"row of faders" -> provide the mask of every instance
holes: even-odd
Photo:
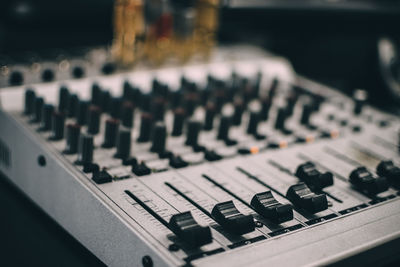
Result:
[[[328,223],[336,223],[332,230],[347,232],[347,227],[356,227],[364,220],[340,224],[351,217],[383,205],[394,205],[392,212],[398,212],[400,170],[398,130],[400,119],[377,111],[366,104],[366,93],[358,89],[351,99],[305,82],[301,78],[295,85],[270,76],[265,68],[245,75],[235,70],[222,77],[209,72],[204,67],[202,79],[196,81],[182,74],[182,70],[169,71],[167,76],[175,76],[175,82],[168,83],[153,73],[147,87],[120,75],[109,84],[107,79],[95,81],[84,94],[72,85],[60,85],[57,103],[46,100],[45,91],[30,88],[26,89],[23,115],[17,114],[22,123],[52,147],[60,157],[110,200],[145,232],[149,242],[158,248],[170,264],[218,264],[219,256],[236,266],[253,260],[238,253],[247,247],[260,248],[280,236],[293,234],[304,237],[301,232]],[[321,261],[324,253],[316,251],[315,255],[297,258],[299,264],[308,264],[307,260]],[[333,248],[332,256],[346,248],[346,244],[341,248]],[[288,253],[293,245],[287,244],[282,249]],[[154,258],[143,258],[144,265]],[[115,87],[111,91],[106,88],[111,84]],[[273,249],[262,253],[270,253],[271,260]],[[224,254],[236,260],[231,262]],[[228,63],[223,67],[232,70]]]

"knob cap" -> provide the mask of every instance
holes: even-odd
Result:
[[[106,120],[105,131],[104,137],[104,141],[102,145],[102,147],[107,148],[111,148],[115,146],[116,144],[118,130],[119,124],[119,120],[111,118]]]
[[[119,130],[117,141],[117,152],[115,155],[116,158],[124,159],[129,158],[130,154],[131,146],[131,132],[129,129],[123,128]]]
[[[177,108],[174,112],[174,117],[172,134],[170,135],[174,136],[178,136],[182,135],[183,126],[184,124],[185,114],[185,110],[182,108]]]
[[[205,109],[206,113],[205,115],[204,130],[209,131],[213,129],[214,120],[216,113],[216,108],[214,104],[215,103],[210,102],[206,105]]]
[[[95,82],[95,83],[92,84],[91,91],[91,103],[94,105],[99,105],[100,103],[100,97],[102,90],[99,84]]]
[[[47,131],[51,130],[52,126],[52,116],[54,112],[54,106],[50,104],[46,104],[43,106],[42,113],[42,122],[41,122],[39,130],[42,131]]]
[[[100,129],[100,123],[101,111],[99,107],[97,106],[92,105],[89,107],[88,114],[88,133],[94,135],[98,134]]]
[[[229,131],[231,124],[231,118],[228,116],[222,116],[220,119],[220,123],[218,131],[217,139],[222,140],[228,140],[229,138]]]
[[[150,139],[151,130],[153,122],[153,118],[151,114],[146,112],[144,112],[141,114],[141,118],[140,131],[139,136],[137,141],[140,142],[148,142]]]
[[[185,144],[189,146],[193,146],[193,147],[198,145],[198,138],[202,125],[200,122],[194,120],[190,120],[187,125],[187,138]]]
[[[121,115],[122,99],[123,98],[115,97],[113,98],[111,98],[110,101],[108,111],[109,109],[109,114],[114,118],[119,119]]]
[[[306,126],[310,124],[310,118],[314,110],[314,105],[313,105],[310,103],[305,103],[303,106],[303,108],[301,116],[300,122],[302,125],[306,125]]]
[[[264,97],[261,101],[261,108],[260,115],[260,119],[264,121],[268,120],[269,116],[269,112],[272,105],[271,99],[268,97]]]
[[[70,95],[68,103],[67,114],[68,117],[71,118],[75,117],[77,114],[77,112],[79,104],[79,99],[77,95],[75,94],[71,94],[73,95]]]
[[[257,136],[258,134],[258,125],[260,120],[260,116],[258,112],[252,111],[250,114],[249,122],[248,124],[247,133],[252,135]]]
[[[353,97],[354,101],[354,106],[353,113],[356,115],[360,115],[362,112],[363,107],[367,100],[368,96],[367,92],[365,90],[357,89],[354,93]]]
[[[55,141],[63,139],[64,135],[64,134],[65,114],[61,112],[54,112],[52,118],[52,135],[50,138],[50,140],[54,140]]]
[[[151,152],[161,153],[165,151],[166,140],[167,134],[166,128],[163,122],[158,122],[153,126],[152,143]]]
[[[92,163],[93,159],[93,151],[94,147],[93,142],[93,136],[85,134],[82,134],[80,138],[79,144],[78,147],[78,158],[76,162],[74,162],[78,165],[83,165],[87,164]]]
[[[152,109],[153,117],[155,121],[162,121],[164,120],[165,104],[165,99],[162,97],[156,97],[153,102],[152,105]]]
[[[37,123],[41,122],[42,120],[43,109],[44,103],[44,99],[42,97],[38,97],[35,99],[34,112],[32,122]]]
[[[275,129],[280,130],[284,130],[285,128],[285,121],[287,117],[286,109],[287,108],[282,106],[278,108],[275,124]]]
[[[68,107],[69,97],[70,99],[70,94],[68,88],[65,86],[61,86],[59,90],[59,102],[58,109],[61,113],[62,112],[66,113]]]
[[[282,204],[277,201],[273,196],[270,190],[265,192],[259,193],[254,196],[251,201],[251,205],[259,214],[268,219],[274,222],[279,224],[293,219],[293,210],[291,205],[287,204]]]
[[[243,113],[245,109],[245,106],[242,100],[240,99],[235,99],[234,104],[234,112],[232,120],[232,124],[238,126],[241,124],[242,120]]]
[[[122,125],[128,128],[132,128],[133,127],[134,109],[134,105],[129,101],[125,101],[122,106],[121,113],[121,119]]]
[[[312,193],[310,189],[306,185],[305,183],[299,183],[294,185],[290,186],[287,192],[286,197],[296,206],[304,209],[311,213],[316,213],[328,209],[328,204],[327,199],[325,194],[318,194]]]
[[[76,120],[77,118],[77,123],[82,126],[86,124],[87,122],[87,115],[88,111],[89,103],[88,101],[80,101],[78,106],[77,115]]]
[[[66,148],[64,151],[65,154],[73,154],[77,153],[78,149],[80,132],[80,125],[76,124],[67,124],[66,129]]]
[[[35,100],[36,96],[35,92],[31,89],[27,89],[25,92],[24,112],[25,115],[29,115],[33,113],[34,111]]]

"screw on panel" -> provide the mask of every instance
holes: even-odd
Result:
[[[143,267],[151,267],[153,266],[153,262],[150,256],[147,255],[142,258],[142,263]]]

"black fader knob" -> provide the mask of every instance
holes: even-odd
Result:
[[[99,171],[93,171],[93,173],[92,180],[97,184],[102,184],[107,183],[112,181],[112,177],[106,170],[103,170]]]
[[[42,120],[43,109],[44,103],[44,99],[41,97],[37,97],[35,100],[34,108],[33,119],[32,117],[32,122],[36,123],[40,123]]]
[[[100,98],[102,90],[99,84],[95,82],[92,84],[91,91],[91,104],[95,105],[99,105],[100,103]]]
[[[155,121],[162,121],[164,120],[165,106],[165,99],[162,97],[156,97],[153,101],[151,106],[153,117]]]
[[[110,99],[109,104],[108,110],[110,115],[114,118],[119,119],[121,115],[122,99],[123,98],[118,97],[114,97]]]
[[[59,100],[58,109],[61,113],[62,112],[66,113],[68,107],[69,97],[70,99],[70,94],[68,88],[65,86],[61,86],[59,90]]]
[[[77,95],[75,94],[71,94],[69,98],[67,112],[67,116],[70,118],[75,117],[77,114],[78,107],[79,103],[79,99]]]
[[[205,110],[206,114],[205,112],[204,129],[205,131],[209,131],[213,129],[215,114],[216,116],[216,108],[214,103],[210,102],[209,101],[206,105]]]
[[[129,101],[124,101],[122,105],[121,114],[121,121],[122,125],[128,128],[132,128],[133,127],[134,109],[134,105]]]
[[[97,106],[91,105],[88,110],[88,133],[94,135],[98,134],[100,129],[100,125],[101,111],[99,107]]]
[[[327,199],[325,194],[315,194],[309,189],[305,183],[302,182],[297,184],[290,186],[285,196],[292,202],[294,206],[302,208],[311,213],[316,213],[328,209],[328,204]]]
[[[380,176],[386,177],[392,185],[393,185],[397,188],[400,188],[400,168],[394,165],[393,161],[389,160],[383,160],[378,164],[377,169],[377,174]]]
[[[260,119],[260,117],[259,112],[254,112],[253,110],[250,114],[250,116],[247,131],[248,134],[256,136],[258,135],[258,126]]]
[[[31,89],[27,89],[25,92],[24,109],[24,114],[26,115],[30,115],[34,112],[35,100],[36,96],[35,92]]]
[[[54,112],[52,118],[52,136],[51,134],[50,140],[56,141],[59,140],[63,139],[64,135],[64,134],[65,114],[61,112]]]
[[[280,106],[277,111],[277,114],[275,124],[275,129],[280,130],[284,130],[285,128],[285,122],[287,118],[287,112],[286,107],[282,106]]]
[[[152,141],[151,152],[161,153],[165,151],[166,141],[167,136],[167,132],[165,124],[162,122],[158,122],[153,126]]]
[[[125,159],[126,159],[130,157],[131,145],[131,132],[129,129],[123,128],[121,129],[120,129],[118,134],[116,146],[117,147],[117,151],[115,155],[116,158]]]
[[[388,190],[388,183],[386,177],[374,177],[371,172],[370,172],[365,168],[367,167],[358,167],[349,174],[350,181],[354,186],[358,188],[362,191],[369,195],[375,195],[385,191]]]
[[[54,71],[50,69],[47,69],[43,70],[41,77],[42,79],[42,81],[47,82],[53,81],[55,77]]]
[[[321,173],[316,167],[314,163],[313,163],[309,161],[299,165],[297,169],[295,174],[298,178],[304,182],[314,191],[320,192],[323,188],[333,185],[333,174],[330,172]]]
[[[93,148],[94,150],[93,136],[85,134],[82,134],[79,141],[78,150],[78,158],[76,162],[74,162],[78,165],[83,165],[92,163],[93,159]]]
[[[311,103],[304,103],[302,111],[300,121],[301,124],[306,126],[310,125],[310,118],[314,110],[314,105]]]
[[[103,148],[111,148],[115,146],[116,144],[117,137],[119,125],[119,120],[111,118],[110,118],[106,120],[105,125],[104,141],[102,145]]]
[[[181,239],[190,247],[200,247],[204,245],[208,244],[212,242],[212,237],[210,228],[207,226],[200,226],[194,219],[190,211],[189,211],[173,215],[169,222],[169,228]]]
[[[232,201],[229,201],[216,204],[212,210],[212,216],[224,229],[228,231],[236,234],[241,235],[254,231],[255,227],[254,218],[250,215],[245,215],[239,212]]]
[[[171,135],[174,136],[181,136],[182,134],[184,124],[185,116],[185,110],[182,108],[178,108],[174,110],[173,129]]]
[[[228,140],[229,138],[229,131],[231,124],[231,117],[227,116],[223,116],[220,118],[220,122],[218,130],[217,139],[222,140]]]
[[[76,124],[67,124],[66,127],[66,148],[63,152],[66,154],[74,154],[78,152],[79,139],[80,135],[80,125]]]
[[[260,119],[264,121],[268,120],[269,116],[270,109],[272,105],[270,98],[266,97],[265,97],[261,99],[261,104]]]
[[[241,124],[243,115],[245,108],[245,107],[244,103],[242,99],[235,99],[233,104],[234,106],[234,111],[232,119],[232,124],[236,126],[238,126]]]
[[[42,120],[40,126],[39,131],[47,131],[51,130],[52,126],[52,118],[54,111],[54,106],[50,104],[46,104],[43,106],[42,113]]]
[[[193,146],[194,147],[198,145],[198,138],[202,125],[200,122],[194,120],[190,120],[187,124],[187,136],[185,144],[189,146]]]
[[[357,89],[354,93],[353,95],[354,105],[353,113],[356,115],[360,115],[367,100],[368,96],[367,92],[365,90]]]
[[[293,210],[291,204],[283,204],[278,202],[272,195],[271,191],[267,191],[265,192],[259,193],[254,196],[251,201],[251,206],[262,216],[278,224],[288,221],[293,220]]]
[[[137,141],[140,142],[146,142],[150,141],[151,131],[153,123],[153,117],[150,113],[144,112],[141,114],[141,118],[140,131],[139,136]]]
[[[87,115],[88,111],[89,103],[88,101],[80,101],[78,105],[77,113],[76,118],[78,124],[83,126],[84,125],[87,123]]]

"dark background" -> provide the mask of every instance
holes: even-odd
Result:
[[[309,1],[297,1],[297,5],[284,5],[292,1],[277,1],[281,3],[264,8],[239,7],[239,8],[226,7],[222,10],[219,37],[221,43],[245,42],[261,46],[290,59],[297,72],[314,79],[334,86],[348,93],[355,88],[365,88],[369,90],[378,105],[395,105],[388,96],[378,74],[377,65],[376,43],[378,38],[385,35],[398,40],[400,27],[400,9],[394,4],[399,1],[364,1],[370,4],[378,3],[375,8],[363,8],[346,5],[348,1],[341,1],[342,6],[308,5],[301,5]],[[112,0],[70,0],[66,1],[34,0],[0,1],[0,53],[20,60],[23,52],[34,51],[48,57],[53,49],[61,49],[68,51],[84,46],[109,45],[112,37]],[[0,261],[3,266],[102,266],[102,263],[4,178],[0,176],[0,198],[2,219],[0,221]],[[390,4],[390,8],[385,7]]]

